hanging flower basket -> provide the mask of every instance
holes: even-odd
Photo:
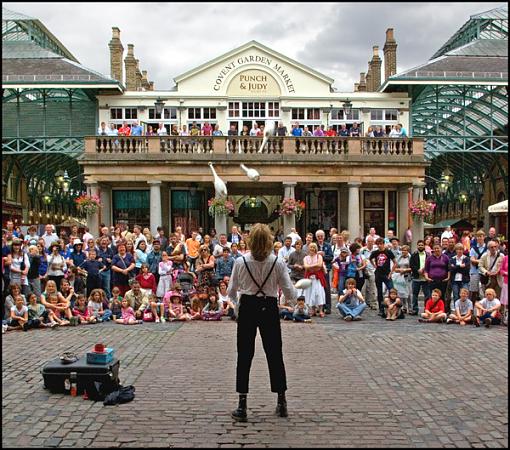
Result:
[[[213,217],[216,215],[228,215],[233,212],[235,208],[233,202],[227,199],[221,198],[212,198],[208,200],[208,209],[209,215]]]
[[[279,214],[280,216],[285,215],[290,215],[295,214],[297,220],[299,220],[306,206],[304,202],[302,201],[291,198],[284,198],[280,205]]]
[[[101,206],[102,206],[99,197],[94,195],[85,195],[85,194],[75,199],[76,206],[79,212],[87,214],[87,215],[96,213]]]
[[[418,200],[415,202],[410,202],[409,205],[410,211],[413,217],[420,218],[424,220],[432,217],[435,209],[437,205],[433,202],[425,200]]]

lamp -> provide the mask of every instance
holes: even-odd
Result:
[[[71,179],[68,174],[66,169],[64,172],[62,183],[62,189],[64,193],[67,193],[69,190]]]
[[[67,172],[65,172],[62,170],[58,170],[55,174],[55,180],[58,185],[62,184],[64,181],[64,177]]]
[[[347,100],[343,103],[344,118],[352,113],[352,104],[349,99],[345,99]]]
[[[441,179],[445,182],[449,184],[453,179],[453,175],[449,168],[448,169],[448,165],[443,171],[441,175]]]
[[[163,100],[159,97],[158,97],[154,104],[155,108],[156,115],[159,116],[160,116],[163,110],[165,104]]]
[[[46,190],[43,194],[43,202],[47,205],[51,203],[52,199],[51,194],[47,191]]]
[[[463,204],[467,203],[468,199],[468,195],[466,191],[465,192],[464,190],[460,192],[458,198],[459,202]]]

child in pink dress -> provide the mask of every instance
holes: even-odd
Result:
[[[121,303],[121,310],[122,318],[116,319],[116,323],[130,325],[138,324],[144,322],[141,320],[137,320],[133,308],[129,304],[128,299],[123,299]]]

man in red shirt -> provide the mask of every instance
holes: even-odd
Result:
[[[418,319],[421,323],[436,322],[445,322],[447,317],[445,310],[445,306],[443,301],[441,297],[442,294],[440,289],[434,289],[432,292],[431,298],[426,302],[425,307],[425,311],[421,315],[422,317]]]
[[[130,136],[131,132],[131,128],[128,126],[126,122],[125,123],[124,121],[122,126],[118,131],[118,135],[121,136]]]
[[[334,137],[338,135],[337,134],[333,127],[331,126],[327,129],[326,136],[330,137]]]

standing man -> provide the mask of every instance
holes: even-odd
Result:
[[[41,236],[45,243],[45,248],[48,249],[51,245],[51,244],[59,239],[56,233],[54,233],[54,226],[51,224],[46,224],[45,227],[45,233]],[[59,288],[58,286],[57,289]]]
[[[216,258],[222,257],[223,253],[223,249],[227,247],[230,251],[231,243],[227,241],[227,235],[225,234],[221,234],[219,238],[219,242],[215,245],[213,252],[213,256]]]
[[[280,249],[278,252],[278,258],[284,261],[287,266],[289,258],[289,257],[295,250],[292,246],[292,238],[289,236],[287,236],[284,241],[284,245]],[[290,274],[290,267],[288,270]]]
[[[429,288],[431,292],[435,289],[439,289],[441,292],[441,297],[445,302],[445,296],[447,284],[450,278],[449,265],[449,259],[444,253],[443,255],[441,247],[438,243],[433,246],[433,251],[431,255],[427,257],[425,265],[425,277],[429,283]],[[445,309],[448,314],[449,312],[450,304],[445,304]]]
[[[287,127],[285,126],[284,125],[282,121],[279,121],[278,126],[276,132],[276,136],[286,136],[287,134]]]
[[[135,121],[131,127],[131,136],[142,136],[143,130],[142,126],[140,126],[138,121],[136,119]]]
[[[241,294],[237,326],[237,355],[236,390],[239,394],[239,407],[230,414],[235,421],[247,422],[247,397],[249,385],[249,375],[255,348],[255,339],[259,328],[268,363],[270,375],[271,391],[278,394],[276,413],[281,417],[288,417],[285,393],[287,389],[286,375],[282,351],[282,342],[278,303],[278,287],[282,289],[286,299],[290,301],[295,301],[297,297],[297,291],[293,286],[285,263],[272,254],[273,244],[273,237],[267,225],[263,224],[255,224],[250,231],[250,253],[239,258],[235,262],[228,290],[228,295],[232,302],[237,302],[238,294]]]
[[[375,268],[370,259],[371,254],[375,250],[374,245],[374,240],[370,235],[366,241],[366,246],[362,248],[360,253],[361,257],[367,261],[366,272],[366,280],[363,289],[365,289],[364,294],[365,301],[367,305],[372,309],[376,309],[377,288],[375,282]]]
[[[417,250],[411,255],[410,262],[410,266],[412,273],[412,303],[413,311],[408,313],[411,315],[416,315],[419,313],[418,298],[421,289],[426,301],[430,296],[430,292],[427,281],[425,278],[425,265],[427,257],[429,256],[425,250],[425,244],[423,240],[419,240],[417,243]]]
[[[232,225],[232,230],[230,234],[228,236],[227,241],[231,243],[231,244],[234,243],[238,244],[242,239],[242,237],[240,233],[238,231],[238,227],[234,225],[233,227]]]
[[[378,248],[378,249],[373,252],[370,257],[370,261],[375,268],[375,280],[377,291],[377,299],[379,307],[379,314],[384,320],[386,316],[384,310],[383,295],[383,283],[387,288],[389,290],[393,288],[392,275],[394,271],[398,266],[393,252],[385,248],[384,239],[379,237],[375,242]],[[393,261],[393,266],[391,265],[391,261]]]
[[[321,255],[326,266],[326,280],[325,295],[326,303],[324,307],[324,312],[327,314],[331,314],[331,297],[330,278],[330,274],[332,267],[333,256],[333,252],[330,244],[325,241],[325,232],[322,230],[317,230],[315,235],[317,240],[318,254]]]
[[[480,298],[480,278],[479,263],[484,253],[486,253],[488,249],[485,240],[486,236],[484,230],[478,230],[476,234],[475,242],[472,244],[469,256],[471,264],[469,288],[473,305],[475,307],[477,302]],[[476,313],[476,308],[474,310]]]

